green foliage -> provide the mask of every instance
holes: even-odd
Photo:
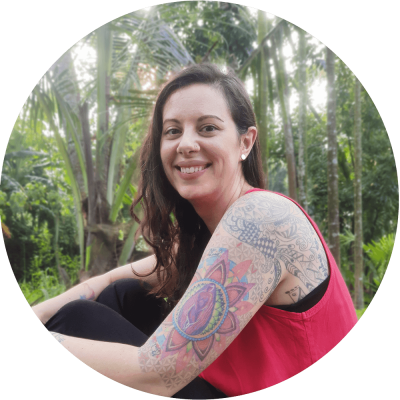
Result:
[[[358,319],[360,319],[366,310],[368,308],[365,308],[361,310],[356,310],[356,314]]]
[[[0,191],[0,214],[6,238],[5,242],[11,265],[25,295],[30,303],[43,300],[64,290],[57,267],[64,269],[73,284],[78,280],[80,266],[85,257],[78,244],[84,241],[83,221],[78,230],[76,217],[82,211],[81,202],[88,195],[79,105],[88,104],[89,132],[94,166],[110,173],[102,184],[106,187],[106,203],[103,208],[104,213],[113,223],[111,231],[115,232],[116,254],[123,248],[124,260],[129,258],[129,247],[122,243],[133,238],[129,208],[137,192],[139,172],[137,154],[149,125],[149,116],[159,88],[173,72],[190,63],[206,60],[236,69],[244,63],[256,45],[258,29],[256,15],[244,6],[220,2],[193,1],[170,3],[126,15],[111,22],[108,26],[107,40],[98,42],[98,32],[94,31],[78,43],[59,60],[38,84],[22,110],[11,135],[4,161]],[[363,223],[365,259],[365,294],[367,303],[371,301],[383,277],[392,249],[397,226],[398,202],[397,174],[391,145],[379,114],[367,92],[362,90]],[[354,180],[353,143],[354,115],[354,75],[341,60],[336,59],[336,90],[342,272],[351,291],[354,284],[354,266],[352,253],[354,208],[353,187]],[[325,109],[319,110],[317,117],[309,108],[306,115],[307,181],[308,210],[326,238],[327,234],[327,146]],[[287,194],[287,172],[282,119],[280,115],[275,78],[268,77],[268,155],[269,189]],[[324,69],[324,47],[306,35],[307,77],[309,88],[314,82],[327,79]],[[299,59],[296,48],[296,29],[289,24],[282,45],[292,48],[293,55],[287,56],[289,86],[293,95],[298,77]],[[255,89],[251,95],[257,114],[257,89],[260,63],[256,57],[248,70],[247,83]],[[97,97],[99,48],[103,54],[109,76],[102,87],[110,93]],[[298,107],[291,111],[296,156],[298,152]],[[97,137],[99,101],[103,117],[108,113],[107,125],[101,137]],[[136,251],[149,251],[141,236],[136,243]],[[88,246],[86,250],[87,268],[95,252]],[[109,144],[109,153],[101,153]],[[277,20],[269,20],[273,27]],[[134,210],[140,212],[140,205]]]
[[[381,237],[377,242],[373,241],[362,246],[367,257],[364,258],[364,267],[365,271],[364,276],[364,286],[368,289],[365,292],[365,298],[367,305],[371,302],[373,297],[376,293],[381,283],[389,263],[390,258],[393,250],[394,242],[394,233]],[[353,291],[354,283],[354,263],[352,253],[352,248],[355,238],[354,234],[350,230],[346,230],[340,235],[341,253],[341,264],[342,274],[351,292]]]
[[[80,260],[80,256],[77,254],[71,257],[70,255],[66,254],[60,253],[60,265],[66,272],[72,284],[76,284],[79,280]]]
[[[27,282],[31,280],[33,275],[56,267],[55,259],[56,217],[60,218],[58,241],[61,256],[75,257],[77,251],[76,238],[76,224],[73,212],[72,199],[61,168],[60,169],[58,156],[54,152],[54,143],[51,137],[46,137],[45,141],[39,140],[37,135],[24,120],[18,119],[16,125],[9,142],[2,172],[2,180],[0,194],[0,213],[3,223],[6,222],[10,235],[5,242],[8,256],[17,280]]]
[[[394,234],[390,234],[382,237],[378,242],[373,241],[370,243],[363,246],[364,250],[367,254],[370,268],[373,272],[373,277],[372,277],[374,289],[377,290],[381,283],[389,263],[390,258],[393,250],[394,244]]]
[[[187,2],[168,3],[156,7],[162,17],[177,34],[181,39],[189,53],[196,62],[201,62],[204,56],[213,48],[207,60],[218,63],[228,64],[235,68],[246,60],[253,49],[253,44],[257,40],[256,19],[246,7],[236,4],[217,2],[191,1]]]
[[[33,273],[30,280],[19,283],[20,288],[24,296],[30,305],[32,306],[46,300],[56,296],[64,292],[66,288],[64,284],[60,283],[60,282],[54,270],[48,268],[43,271],[39,269],[37,272]]]
[[[10,206],[9,202],[7,200],[7,194],[4,192],[0,190],[0,217],[2,222],[5,222],[6,220],[6,213],[5,215],[4,209],[6,206]]]
[[[129,184],[129,190],[130,194],[126,193],[125,194],[123,199],[123,203],[130,206],[132,204],[133,200],[135,197],[137,193],[137,189],[131,184]]]
[[[46,222],[43,227],[35,226],[33,228],[33,233],[29,236],[30,241],[34,244],[37,250],[34,255],[31,261],[32,263],[32,268],[35,270],[39,270],[42,266],[50,264],[53,259],[53,256],[52,236],[47,226]]]

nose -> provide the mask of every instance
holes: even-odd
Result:
[[[181,136],[179,144],[177,148],[177,152],[180,154],[188,155],[188,154],[197,152],[201,149],[197,141],[197,136],[195,131],[191,130],[185,130]]]

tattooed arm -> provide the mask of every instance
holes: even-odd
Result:
[[[301,288],[302,292],[307,294],[328,275],[325,253],[316,232],[300,209],[289,200],[272,193],[256,192],[244,196],[234,203],[224,216],[208,244],[195,275],[185,294],[172,312],[139,351],[139,362],[143,373],[157,373],[160,378],[160,387],[165,386],[164,395],[170,395],[178,391],[193,379],[217,358],[237,336],[258,310],[273,294],[280,303],[283,296],[275,294],[278,290],[284,294],[290,303],[294,301],[295,295],[288,296],[286,292],[290,292],[290,288]],[[246,349],[243,349],[243,357],[246,357]]]
[[[156,331],[141,348],[111,343],[106,343],[64,337],[62,343],[83,361],[108,377],[143,391],[166,396],[171,396],[190,382],[218,357],[240,333],[258,310],[269,299],[271,295],[289,279],[306,290],[317,284],[325,272],[326,264],[315,263],[322,247],[315,240],[315,232],[299,209],[288,200],[276,195],[264,192],[256,192],[244,196],[234,203],[224,216],[209,242],[193,279],[181,300]],[[242,355],[246,358],[246,348]]]

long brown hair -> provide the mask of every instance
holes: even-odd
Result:
[[[145,240],[154,251],[157,262],[153,272],[157,272],[158,284],[150,291],[160,297],[168,297],[170,302],[174,305],[180,299],[190,282],[198,266],[202,255],[211,235],[203,220],[198,216],[190,202],[182,198],[169,182],[163,168],[160,153],[160,147],[163,124],[163,108],[171,94],[180,89],[195,84],[205,84],[213,86],[220,90],[226,99],[229,109],[239,135],[246,133],[249,127],[257,125],[249,97],[242,83],[232,70],[225,74],[212,64],[201,64],[190,66],[183,70],[166,84],[159,94],[156,102],[150,127],[143,144],[140,157],[141,177],[138,190],[138,194],[131,207],[131,215],[140,222],[134,211],[136,204],[141,203],[144,212],[144,216],[140,224],[140,230]],[[244,177],[252,187],[264,188],[264,180],[258,136],[251,151],[242,165]],[[173,275],[172,268],[175,264],[177,271],[177,276]]]

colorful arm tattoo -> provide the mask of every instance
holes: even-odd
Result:
[[[181,300],[157,330],[139,350],[139,359],[141,370],[145,373],[154,372],[158,373],[166,387],[174,392],[185,386],[218,357],[229,345],[273,292],[281,280],[283,267],[300,281],[295,289],[300,293],[309,292],[327,273],[327,264],[321,261],[319,266],[314,260],[320,260],[322,247],[314,230],[302,212],[287,199],[263,191],[242,197],[228,210],[206,248],[199,266],[191,283]]]

